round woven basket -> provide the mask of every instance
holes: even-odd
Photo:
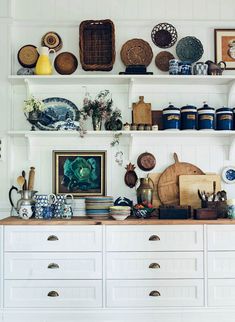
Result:
[[[35,67],[38,59],[39,55],[37,51],[36,46],[32,45],[26,45],[22,47],[19,49],[17,57],[19,62],[23,67],[27,68],[31,68]]]
[[[131,65],[143,65],[148,66],[151,62],[153,58],[153,52],[149,43],[141,39],[132,39],[128,41],[122,46],[120,55],[123,62],[126,66]]]
[[[55,32],[51,31],[49,32],[48,32],[43,36],[41,41],[41,45],[44,46],[48,47],[50,49],[54,49],[55,51],[59,51],[62,47],[63,45],[61,37]]]
[[[170,60],[175,58],[174,55],[167,51],[160,51],[162,52],[158,53],[155,59],[155,63],[159,70],[160,68],[160,70],[165,72],[169,71],[169,62]]]
[[[154,27],[151,33],[151,37],[154,44],[159,47],[162,48],[169,48],[173,46],[176,42],[178,37],[177,32],[174,26],[168,23],[160,23]]]
[[[78,62],[77,59],[72,53],[68,52],[65,52],[58,54],[55,60],[54,65],[55,68],[58,73],[64,75],[68,75],[74,73],[78,66]]]

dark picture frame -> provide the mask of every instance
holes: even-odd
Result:
[[[53,151],[53,192],[56,194],[71,194],[75,197],[94,196],[106,196],[106,163],[107,155],[106,151]]]
[[[218,63],[223,60],[226,64],[226,69],[230,70],[234,70],[235,68],[235,29],[214,29],[214,42],[215,58],[215,62]]]

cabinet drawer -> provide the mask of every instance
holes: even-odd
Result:
[[[194,225],[168,226],[167,225],[161,226],[129,226],[108,226],[107,229],[106,242],[108,251],[172,251],[203,250],[203,227]]]
[[[215,307],[222,306],[235,306],[235,279],[211,279],[209,280],[208,281],[208,305],[211,306],[217,306]]]
[[[102,281],[87,280],[77,281],[78,280],[64,281],[54,281],[16,280],[6,280],[4,289],[5,303],[5,308],[18,307],[22,308],[29,307],[27,308],[34,307],[34,308],[41,307],[59,307],[57,308],[66,307],[101,307],[102,303]]]
[[[138,280],[121,280],[117,281],[109,280],[107,283],[107,307],[147,307],[170,306],[202,306],[204,302],[203,297],[203,280],[148,280],[144,281]]]
[[[208,252],[208,277],[211,278],[235,278],[235,252]]]
[[[92,226],[76,226],[71,227],[61,226],[39,226],[7,226],[5,229],[5,251],[101,251],[102,247],[102,227]]]
[[[107,254],[107,278],[112,279],[134,279],[157,278],[203,278],[203,253],[199,252],[170,252],[162,253],[150,252],[138,253],[111,252]]]
[[[22,253],[14,253],[10,252],[4,254],[4,263],[5,279],[102,279],[102,254],[90,252],[88,253],[42,253],[32,253],[28,252]]]
[[[211,226],[207,226],[208,236],[208,250],[235,250],[235,242],[234,244],[235,236],[235,225],[231,225],[231,226],[227,225],[223,226],[224,225],[209,225]]]

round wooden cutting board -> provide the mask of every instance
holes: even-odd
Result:
[[[179,162],[178,157],[176,153],[174,153],[174,157],[175,163],[167,168],[162,174],[159,179],[158,184],[158,192],[159,198],[163,205],[179,205],[180,203],[179,192],[179,176],[182,175],[203,175],[204,173],[199,168],[192,164],[184,162]]]

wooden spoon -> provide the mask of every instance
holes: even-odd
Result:
[[[22,176],[18,176],[17,181],[18,185],[21,187],[22,190],[25,183],[25,178]]]
[[[24,179],[24,183],[22,188],[23,190],[27,190],[27,180],[25,178],[26,174],[24,170],[22,171],[22,175]]]

